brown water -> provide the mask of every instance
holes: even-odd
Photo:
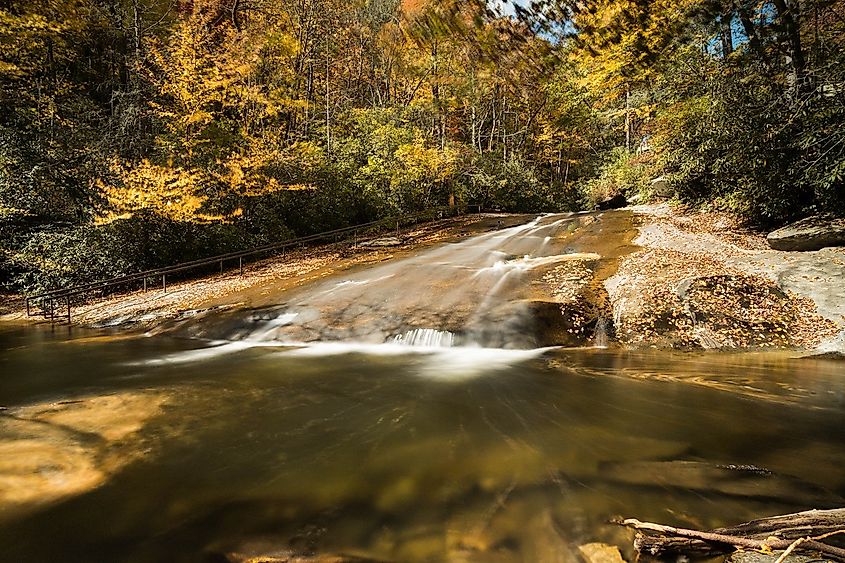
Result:
[[[304,315],[310,326],[321,326],[321,337],[305,346],[285,339],[299,334],[293,314],[311,309],[331,312],[338,323],[349,309],[321,296],[327,286],[318,286],[265,313],[244,313],[239,338],[211,341],[164,336],[127,337],[62,328],[0,326],[0,561],[221,561],[270,553],[346,554],[386,561],[572,561],[578,545],[592,541],[616,542],[630,556],[630,536],[605,522],[614,515],[706,528],[794,510],[841,506],[845,488],[845,367],[834,361],[794,359],[790,353],[638,353],[607,349],[532,349],[517,339],[512,325],[451,333],[403,315],[372,325],[353,318],[356,330],[331,340],[317,314]],[[505,303],[514,296],[499,291],[516,283],[470,272],[478,282],[467,289]],[[490,247],[468,266],[527,272]],[[418,310],[409,280],[400,310]],[[396,273],[425,272],[423,256]],[[544,257],[520,246],[520,263]],[[369,271],[347,281],[378,280],[384,273]],[[491,340],[449,346],[478,333]],[[469,326],[486,317],[475,310],[465,315]],[[546,237],[524,231],[549,252]],[[353,301],[366,304],[373,296],[359,291]],[[440,280],[432,265],[422,281]],[[503,244],[527,244],[498,233]],[[473,257],[472,243],[454,250]],[[490,349],[489,341],[513,345]]]
[[[450,359],[420,354],[374,355],[355,351],[335,355],[291,356],[284,349],[258,348],[189,363],[149,365],[147,359],[196,347],[196,343],[165,338],[93,339],[29,328],[2,332],[0,397],[6,409],[0,436],[3,455],[41,456],[32,476],[19,467],[17,483],[28,491],[14,502],[14,468],[0,462],[0,541],[6,561],[203,561],[231,551],[283,549],[356,554],[397,561],[450,560],[545,561],[589,540],[624,541],[619,532],[603,524],[613,514],[688,525],[711,526],[792,510],[837,505],[845,489],[845,421],[841,363],[790,359],[786,354],[641,354],[596,350],[560,350],[490,368],[455,370],[442,377],[434,366]],[[61,401],[83,401],[53,406],[51,422],[37,405]],[[8,421],[44,419],[35,430]],[[83,480],[77,489],[57,486],[60,480]],[[130,429],[103,437],[120,422]]]

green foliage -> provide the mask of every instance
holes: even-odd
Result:
[[[774,225],[818,209],[835,209],[842,201],[844,148],[841,123],[845,117],[841,100],[814,92],[790,94],[784,84],[771,79],[771,69],[737,57],[723,63],[695,54],[686,59],[686,64],[695,64],[695,75],[702,77],[692,91],[688,84],[687,70],[677,67],[665,77],[664,87],[668,100],[659,120],[659,142],[672,182],[682,200],[692,203],[712,202],[717,206],[736,212],[750,221],[763,225]]]
[[[635,195],[649,196],[651,181],[655,176],[655,167],[649,155],[640,156],[630,153],[624,148],[618,147],[609,152],[604,162],[600,167],[596,176],[584,182],[584,192],[589,207],[594,207],[597,203],[621,194],[629,198]]]
[[[13,286],[29,287],[36,291],[53,289],[94,279],[103,279],[121,275],[130,271],[132,263],[125,260],[118,241],[103,230],[80,226],[74,228],[58,231],[44,231],[33,233],[22,247],[10,256],[10,268],[14,276],[10,281]]]
[[[142,213],[132,217],[96,227],[84,225],[58,230],[44,230],[33,233],[19,249],[10,255],[11,284],[30,288],[34,291],[54,289],[93,280],[104,279],[202,257],[231,251],[242,247],[245,241],[243,232],[237,226],[223,224],[205,225],[188,222],[177,222],[155,214]]]
[[[524,160],[511,160],[503,162],[495,155],[481,155],[474,160],[468,173],[468,178],[463,195],[470,204],[479,205],[484,209],[493,209],[510,212],[542,212],[578,209],[581,196],[573,186],[568,190],[561,184],[545,182],[540,177],[536,168]]]

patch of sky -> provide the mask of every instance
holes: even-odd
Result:
[[[749,43],[749,38],[745,31],[739,18],[735,13],[732,17],[730,24],[733,48],[736,49]],[[764,28],[773,24],[776,17],[776,11],[768,2],[762,4],[755,16],[757,28]],[[714,35],[707,44],[707,50],[710,55],[715,56],[722,56],[722,43],[720,35]]]
[[[535,22],[535,30],[538,35],[553,43],[557,43],[566,37],[576,34],[576,29],[572,21],[569,20],[561,22],[544,20]],[[488,5],[492,11],[502,17],[517,17],[517,8],[521,8],[527,11],[531,10],[531,0],[488,0]],[[535,14],[540,18],[540,14]]]

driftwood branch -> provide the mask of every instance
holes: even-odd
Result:
[[[733,527],[723,528],[705,532],[640,521],[635,519],[620,520],[615,523],[640,531],[635,540],[635,547],[639,552],[656,557],[681,554],[705,557],[728,553],[738,548],[767,551],[774,550],[797,550],[818,552],[845,562],[845,549],[824,543],[820,540],[836,535],[845,533],[845,509],[811,511],[757,520]]]

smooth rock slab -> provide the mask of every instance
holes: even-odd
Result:
[[[367,248],[382,248],[397,247],[402,245],[403,243],[401,239],[397,237],[384,237],[382,238],[360,242],[359,246]]]
[[[785,251],[812,251],[834,246],[845,246],[845,218],[835,218],[831,216],[822,215],[807,218],[772,232],[767,237],[767,242],[773,249]]]

